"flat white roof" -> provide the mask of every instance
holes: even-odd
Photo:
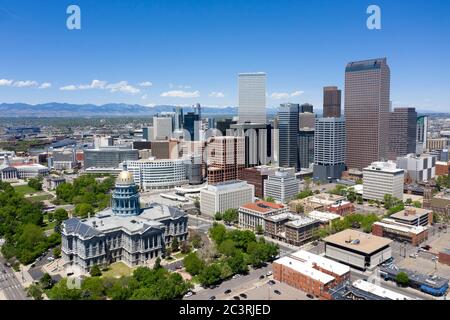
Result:
[[[427,228],[422,226],[413,226],[400,223],[399,223],[392,219],[383,219],[383,220],[379,222],[375,222],[375,225],[379,225],[383,227],[388,228],[399,231],[408,233],[419,234],[427,230]]]
[[[314,263],[315,264],[322,268],[340,276],[342,276],[349,272],[350,272],[350,267],[319,255],[314,254],[310,252],[304,250],[300,250],[290,255],[295,259],[299,259],[303,261],[303,263],[308,265],[312,267]]]
[[[315,210],[308,213],[307,214],[309,217],[320,221],[323,222],[327,222],[331,220],[339,219],[342,217],[338,215],[333,213],[327,212],[317,211]]]
[[[306,264],[296,259],[288,257],[284,257],[279,259],[274,262],[285,266],[291,269],[304,275],[320,282],[326,284],[334,280],[335,278],[331,276],[313,268]]]
[[[371,293],[379,297],[386,298],[393,300],[414,300],[414,299],[396,292],[384,288],[374,284],[366,281],[362,279],[357,279],[353,284],[354,287],[358,289],[366,292]]]

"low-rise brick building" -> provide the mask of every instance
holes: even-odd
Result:
[[[379,222],[375,222],[372,227],[372,234],[378,236],[387,238],[401,242],[406,242],[410,243],[415,246],[419,245],[423,242],[428,239],[428,231],[427,227],[419,226],[413,226],[401,223],[399,223],[392,219],[384,219]]]
[[[335,287],[350,279],[350,268],[342,264],[315,254],[302,250],[277,260],[273,264],[273,275],[275,280],[285,283],[295,288],[315,296],[321,299],[331,299],[330,289]]]

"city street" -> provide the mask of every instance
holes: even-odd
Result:
[[[5,297],[9,300],[29,300],[23,287],[19,280],[16,277],[12,268],[5,266],[6,260],[2,257],[0,257],[0,292],[3,291]]]
[[[267,272],[272,270],[271,263],[265,267],[258,269],[251,269],[247,275],[243,275],[238,278],[225,281],[219,285],[215,288],[211,289],[202,289],[197,293],[189,298],[185,298],[185,300],[207,300],[214,295],[218,300],[225,299],[229,298],[229,296],[233,297],[234,296],[254,288],[254,286],[258,283],[261,285],[265,283],[271,279],[266,277]],[[229,288],[232,292],[228,295],[224,293]],[[260,275],[264,275],[264,279],[259,279]]]

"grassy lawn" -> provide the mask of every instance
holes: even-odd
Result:
[[[14,186],[15,192],[21,195],[29,194],[38,192],[36,190],[32,188],[27,185],[21,185],[19,186]]]
[[[187,255],[180,252],[177,253],[172,256],[176,259],[180,259],[185,257]]]
[[[38,195],[40,196],[35,196],[27,198],[29,200],[33,202],[37,202],[47,200],[48,200],[52,197],[49,195]]]
[[[56,226],[56,222],[54,221],[50,222],[46,221],[44,226],[42,227],[44,231],[53,230],[54,230],[55,226]]]
[[[103,272],[102,276],[105,277],[118,278],[122,276],[128,276],[132,274],[133,269],[129,267],[125,264],[122,262],[118,262],[111,264],[108,269],[108,271]]]

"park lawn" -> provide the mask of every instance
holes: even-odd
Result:
[[[29,200],[33,202],[38,202],[46,200],[48,200],[52,197],[49,195],[37,195],[39,196],[35,196],[27,198]]]
[[[41,228],[45,231],[51,230],[55,230],[54,229],[56,225],[56,221],[54,221],[50,222],[46,221],[44,226]]]
[[[32,188],[27,185],[21,185],[19,186],[15,186],[13,187],[16,193],[23,195],[35,193],[37,192],[36,190]]]
[[[128,267],[125,263],[121,262],[116,262],[110,265],[109,265],[108,269],[109,270],[102,273],[102,277],[119,278],[123,276],[129,276],[132,274],[133,270],[132,268]]]

